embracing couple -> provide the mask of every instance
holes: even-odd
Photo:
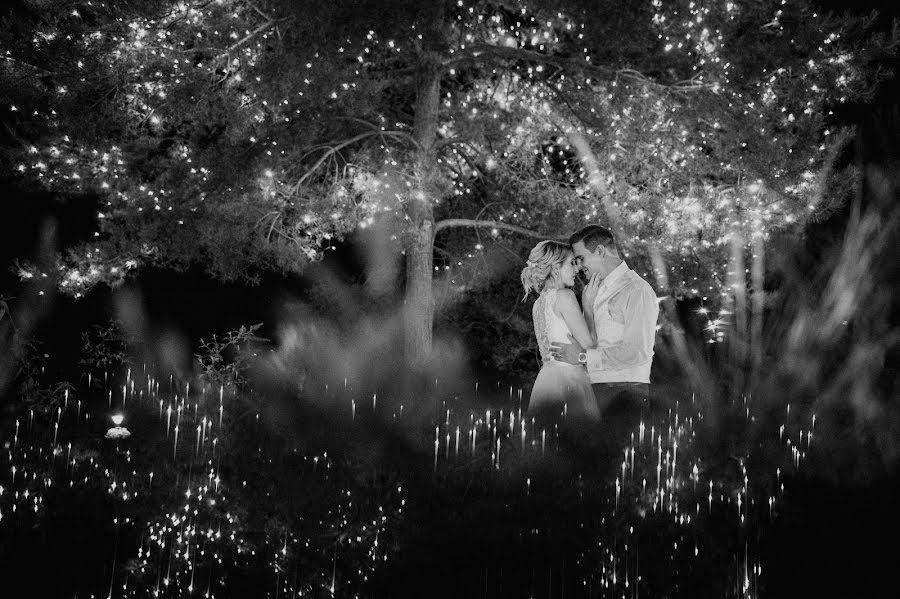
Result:
[[[532,290],[539,294],[531,312],[543,365],[533,385],[528,411],[533,416],[579,418],[591,421],[599,420],[611,404],[626,401],[634,407],[642,407],[648,398],[651,367],[659,307],[655,293],[649,284],[627,266],[620,255],[611,231],[599,225],[589,225],[573,234],[568,243],[552,240],[541,241],[532,249],[521,277],[527,297]],[[588,280],[583,290],[580,307],[572,289],[578,272],[584,272]]]

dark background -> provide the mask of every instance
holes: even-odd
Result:
[[[896,594],[896,537],[900,488],[897,472],[886,472],[883,479],[874,483],[838,484],[816,477],[792,480],[790,509],[763,542],[771,585],[767,597],[888,597]],[[48,289],[39,296],[40,284],[19,282],[13,265],[18,258],[49,264],[51,253],[92,237],[96,228],[97,197],[67,196],[32,189],[6,172],[0,175],[0,197],[4,198],[0,227],[0,295],[10,299],[10,306],[31,308],[36,315],[32,334],[41,341],[49,371],[64,376],[77,376],[76,364],[82,344],[81,334],[91,325],[105,322],[114,314],[112,290],[100,286],[78,302]],[[176,330],[193,343],[202,337],[258,322],[266,323],[260,334],[272,338],[283,300],[308,297],[314,282],[309,277],[267,277],[258,285],[226,284],[213,280],[197,268],[184,272],[147,268],[125,285],[141,289],[153,331]],[[485,514],[482,522],[475,518],[470,532],[462,532],[441,549],[435,540],[422,539],[422,545],[392,566],[394,574],[416,572],[413,582],[444,580],[454,575],[454,563],[431,559],[439,550],[451,555],[469,551],[469,559],[507,559],[514,568],[515,552],[502,557],[487,545],[472,553],[480,538],[477,532],[484,523],[495,522],[496,514]],[[866,103],[840,107],[834,114],[834,125],[861,125],[877,132],[886,120],[897,126],[900,107],[900,86],[896,78],[884,83],[877,97]],[[824,221],[807,225],[800,259],[814,262],[840,242],[849,214],[849,205]],[[337,274],[351,289],[361,284],[364,275],[357,247],[351,238],[328,255],[319,267]],[[473,335],[465,339],[473,357],[472,368],[477,377],[524,378],[521,372],[497,373],[484,357],[483,336]],[[857,147],[845,159],[898,161],[882,147]],[[822,6],[868,12],[883,5],[873,0],[844,1],[822,0]],[[895,2],[879,21],[886,26],[900,11]],[[85,528],[59,526],[57,534],[86,534]],[[60,522],[76,522],[76,516],[59,512]],[[897,280],[882,281],[896,296]],[[15,389],[8,389],[4,401],[14,402]],[[66,556],[46,555],[46,561],[64,560]],[[508,279],[515,284],[518,273],[508,272]],[[34,575],[40,575],[43,565],[34,565]],[[519,525],[510,522],[509,535]],[[892,324],[897,326],[896,312]]]

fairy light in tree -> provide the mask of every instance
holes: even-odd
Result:
[[[660,74],[651,76],[601,63],[602,52],[583,16],[525,6],[501,6],[461,1],[453,7],[437,134],[441,144],[439,192],[430,196],[437,217],[469,217],[467,203],[506,190],[483,217],[533,228],[548,226],[546,215],[562,215],[552,226],[569,229],[606,217],[597,189],[590,185],[564,134],[572,128],[586,136],[602,167],[611,205],[624,232],[623,247],[631,259],[644,255],[651,241],[665,257],[672,294],[707,298],[712,305],[727,297],[727,239],[736,232],[749,241],[751,228],[763,234],[803,222],[815,208],[816,174],[831,141],[823,124],[827,105],[854,97],[865,87],[839,25],[800,3],[766,2],[752,7],[732,2],[653,0],[650,21],[641,25],[658,40]],[[69,21],[35,35],[36,47],[56,43],[68,34],[76,47],[93,51],[71,64],[74,74],[32,119],[44,123],[50,134],[19,156],[18,171],[51,189],[99,192],[105,200],[95,247],[66,259],[57,267],[61,288],[78,295],[101,281],[118,281],[132,268],[182,250],[161,240],[123,248],[103,241],[131,229],[185,230],[185,237],[224,208],[248,220],[251,207],[266,256],[277,264],[315,260],[335,240],[386,215],[404,221],[407,202],[421,175],[409,160],[411,123],[394,102],[372,91],[385,88],[403,94],[390,77],[414,67],[422,27],[410,22],[408,32],[367,30],[345,35],[315,50],[300,46],[278,56],[290,66],[274,64],[270,58],[290,23],[269,8],[225,0],[206,4],[173,3],[157,17],[122,18],[108,33],[81,31]],[[90,81],[80,82],[93,69],[128,80],[109,104],[121,111],[127,143],[107,143],[72,126],[70,100]],[[374,127],[359,125],[359,140],[338,150],[300,151],[308,124],[337,116],[351,121],[361,116]],[[447,261],[448,277],[465,268],[483,251],[445,241],[461,259]],[[227,126],[211,144],[198,130],[180,131],[185,118]],[[758,65],[748,66],[745,56],[762,44],[772,45]],[[296,165],[321,161],[322,169],[304,180]],[[735,34],[746,29],[760,32],[752,42]],[[158,141],[166,136],[176,141],[163,149]],[[133,147],[156,148],[141,157]],[[789,46],[792,53],[768,51]]]

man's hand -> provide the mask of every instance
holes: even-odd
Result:
[[[552,357],[559,361],[575,365],[581,364],[578,360],[578,355],[585,350],[575,339],[571,334],[568,334],[568,338],[572,343],[564,344],[553,341],[550,345],[550,349]]]
[[[602,279],[599,275],[595,273],[591,277],[585,286],[582,293],[582,302],[583,310],[587,311],[589,310],[593,311],[593,303],[597,296]]]

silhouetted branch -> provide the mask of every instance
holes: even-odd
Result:
[[[690,91],[712,87],[711,85],[692,79],[677,82],[669,85],[660,83],[633,69],[614,69],[594,64],[585,59],[546,54],[520,48],[501,47],[488,44],[479,44],[468,47],[460,56],[443,63],[442,67],[446,70],[457,67],[463,64],[482,62],[489,59],[510,60],[518,60],[552,65],[567,72],[574,70],[590,73],[606,77],[623,78],[634,80],[644,84],[662,88],[680,91]]]
[[[493,221],[457,218],[446,219],[436,222],[434,228],[434,234],[436,235],[441,231],[448,228],[471,227],[500,229],[514,232],[527,237],[542,239],[561,239],[563,238],[549,236],[520,226],[500,221]]]

